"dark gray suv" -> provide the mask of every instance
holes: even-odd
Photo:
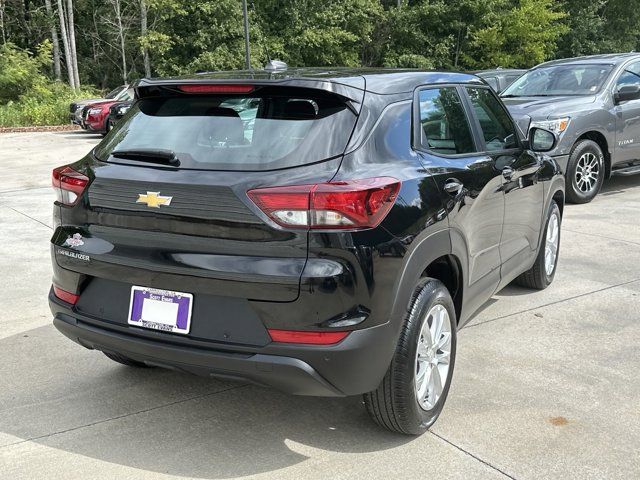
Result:
[[[605,178],[615,175],[629,175],[640,173],[640,53],[600,55],[552,61],[538,65],[517,80],[500,95],[518,123],[525,132],[535,126],[551,130],[559,136],[558,144],[550,153],[560,165],[566,177],[566,199],[574,203],[587,203],[597,195]]]

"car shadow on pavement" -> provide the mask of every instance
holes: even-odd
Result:
[[[636,175],[630,176],[616,176],[609,179],[605,181],[601,190],[600,195],[613,195],[623,193],[627,190],[631,188],[636,188],[640,189],[640,174]]]
[[[289,396],[272,390],[242,383],[213,380],[161,369],[139,369],[118,365],[97,352],[88,351],[64,338],[50,325],[0,340],[0,348],[18,361],[20,372],[30,372],[26,375],[12,374],[10,365],[0,366],[0,376],[6,384],[0,394],[0,431],[16,440],[6,443],[20,443],[26,440],[99,460],[154,472],[198,478],[233,478],[277,470],[297,464],[310,457],[323,457],[324,451],[350,454],[385,450],[410,442],[412,438],[388,432],[378,427],[368,418],[360,397],[340,398],[317,398]]]

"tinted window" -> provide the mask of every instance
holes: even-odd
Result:
[[[438,89],[429,89],[420,91],[419,96],[420,119],[423,137],[421,144],[433,152],[450,155],[476,152],[468,120],[456,89],[452,86]]]
[[[229,170],[264,170],[312,163],[342,154],[352,131],[356,117],[338,97],[303,89],[288,89],[287,92],[296,91],[294,95],[281,94],[282,89],[272,88],[259,90],[264,93],[249,96],[201,95],[164,97],[141,99],[132,106],[129,113],[107,136],[94,152],[99,159],[108,160],[111,152],[118,150],[164,149],[173,151],[180,161],[181,168]]]
[[[135,94],[135,92],[133,88],[129,88],[131,89],[126,89],[121,91],[115,98],[115,100],[122,101],[129,101],[133,99]]]
[[[117,97],[124,89],[124,87],[122,86],[120,86],[109,92],[104,98],[109,99],[113,99]]]
[[[484,77],[485,82],[489,84],[495,91],[499,91],[498,77]]]
[[[629,85],[640,85],[640,62],[636,62],[629,65],[625,69],[619,77],[616,83],[616,87],[624,86]]]
[[[505,76],[504,85],[505,83],[505,88],[510,85],[518,79],[521,75],[519,74],[515,75],[509,75]]]
[[[512,84],[503,92],[503,96],[538,96],[561,95],[586,95],[596,93],[609,75],[612,69],[611,65],[555,65],[546,67],[537,68],[526,73]]]
[[[498,151],[516,147],[518,146],[514,128],[510,117],[499,101],[490,90],[478,88],[468,88],[467,90],[473,106],[476,115],[479,121],[485,142],[486,147],[486,151]]]

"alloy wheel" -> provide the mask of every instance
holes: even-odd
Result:
[[[590,192],[597,187],[600,172],[600,164],[596,155],[591,152],[586,152],[579,158],[576,166],[575,181],[578,189],[585,194]]]
[[[449,313],[443,305],[436,304],[429,311],[423,321],[418,341],[415,363],[415,388],[416,398],[421,408],[425,410],[433,409],[443,392],[447,382],[450,364],[452,333],[452,327]]]
[[[554,211],[549,218],[546,235],[544,264],[547,276],[551,276],[555,267],[557,259],[559,242],[559,221],[557,213]]]

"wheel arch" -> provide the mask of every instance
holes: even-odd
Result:
[[[456,320],[459,324],[462,308],[463,289],[464,283],[462,269],[459,258],[452,254],[446,254],[434,260],[422,271],[421,278],[427,277],[436,279],[443,283],[448,290],[452,298],[454,304],[456,315]]]
[[[609,142],[604,134],[596,130],[591,130],[581,134],[576,140],[574,146],[581,140],[590,140],[595,142],[600,147],[602,151],[604,156],[605,172],[605,178],[609,178],[611,173],[611,153],[609,149]]]
[[[461,259],[452,252],[450,233],[448,228],[431,234],[421,240],[419,244],[415,245],[410,254],[405,257],[404,268],[396,284],[390,318],[395,324],[396,330],[399,335],[403,319],[416,285],[421,278],[428,277],[438,279],[448,288],[454,303],[458,323],[462,310],[465,268]]]
[[[556,202],[560,211],[560,216],[563,217],[564,208],[565,202],[565,196],[564,192],[560,189],[557,189],[553,194],[551,198],[552,198],[552,200]]]

